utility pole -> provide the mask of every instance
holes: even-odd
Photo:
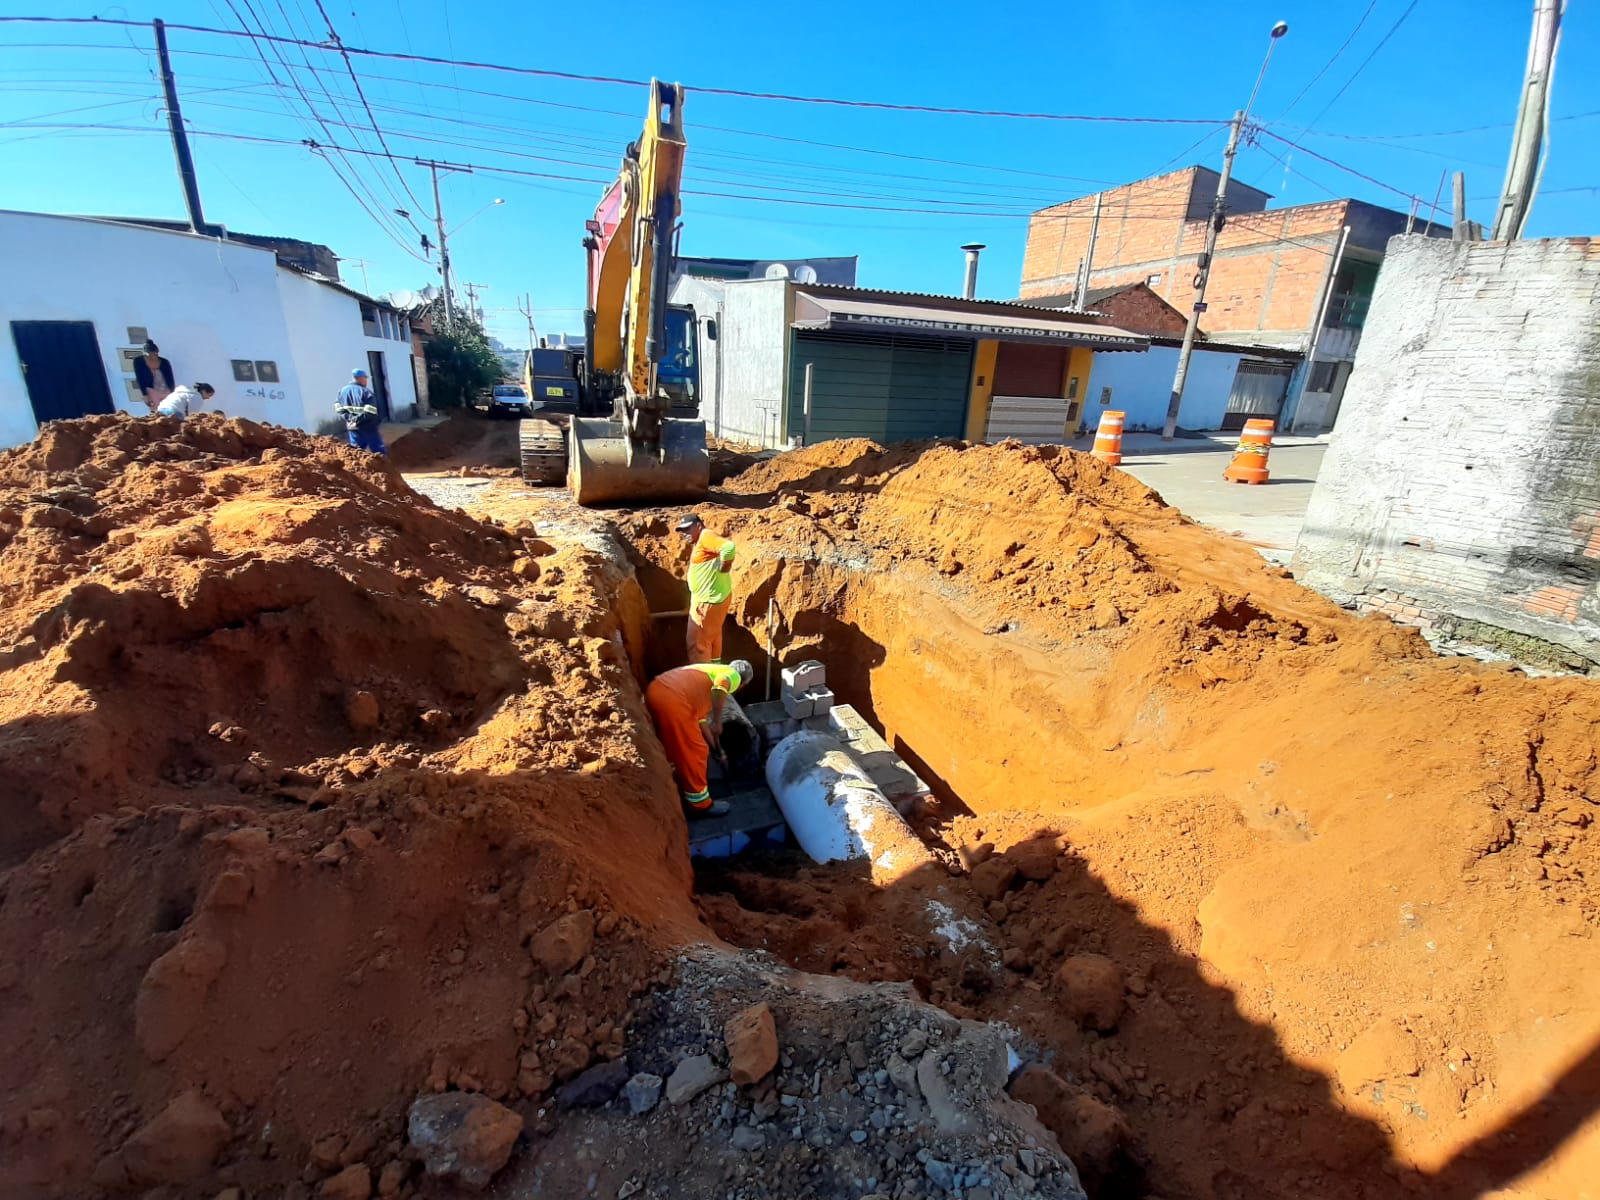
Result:
[[[454,331],[454,305],[446,231],[439,186],[439,171],[442,166],[447,173],[473,173],[472,168],[450,163],[443,163],[433,160],[415,159],[417,165],[428,167],[431,173],[438,249],[439,253],[443,295],[445,304],[445,321],[447,330]]]
[[[488,286],[471,282],[467,282],[464,286],[468,294],[469,301],[468,316],[482,323],[483,318],[481,309],[478,304],[477,293],[482,290],[488,290]]]
[[[1198,261],[1194,283],[1195,295],[1187,323],[1162,434],[1162,440],[1172,440],[1175,435],[1194,342],[1198,332],[1199,315],[1206,310],[1205,293],[1218,236],[1226,221],[1226,193],[1239,140],[1262,83],[1277,41],[1288,32],[1288,23],[1280,21],[1271,28],[1268,47],[1249,99],[1244,109],[1237,111],[1232,121],[1208,225],[1204,249]]]
[[[435,210],[436,229],[445,311],[445,325],[447,331],[454,332],[454,309],[451,289],[450,268],[445,227],[439,188],[438,165],[430,160],[426,164],[430,169]]]
[[[1194,284],[1195,294],[1181,347],[1162,435],[1162,440],[1172,440],[1175,434],[1194,343],[1197,337],[1200,314],[1206,310],[1205,297],[1210,268],[1219,234],[1225,223],[1225,199],[1245,115],[1244,110],[1238,110],[1232,120],[1206,234],[1204,249],[1199,258]]]
[[[1465,199],[1464,172],[1457,171],[1453,174],[1452,185],[1453,218],[1452,231],[1452,240],[1457,242],[1471,240],[1471,233],[1466,214]]]
[[[196,173],[184,125],[174,76],[171,69],[164,22],[156,18],[153,23],[170,134],[184,191],[191,230],[199,235],[209,232],[203,213]]]
[[[519,312],[525,317],[528,329],[528,345],[530,352],[536,348],[537,344],[534,317],[531,302],[531,292],[518,299],[517,307]]]
[[[1074,307],[1081,310],[1085,307],[1087,295],[1091,282],[1092,266],[1101,214],[1103,193],[1096,193],[1095,201],[1088,238],[1085,258],[1080,269],[1079,282]]]
[[[1541,173],[1539,163],[1548,116],[1551,80],[1559,37],[1559,29],[1563,0],[1535,0],[1527,69],[1516,118],[1506,176],[1491,232],[1492,240],[1513,240],[1522,236]]]

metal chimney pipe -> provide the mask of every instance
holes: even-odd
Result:
[[[966,256],[965,277],[963,291],[963,298],[970,299],[975,298],[977,282],[979,256],[980,252],[986,248],[985,244],[977,243],[970,243],[961,247]]]

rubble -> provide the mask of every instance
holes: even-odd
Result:
[[[408,1120],[408,1135],[411,1146],[420,1155],[429,1176],[448,1178],[468,1188],[483,1188],[506,1164],[524,1125],[522,1116],[484,1096],[466,1093],[450,1093],[440,1096],[419,1097],[411,1107]]]

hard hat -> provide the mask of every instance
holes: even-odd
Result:
[[[352,371],[352,378],[366,378],[370,376],[366,369],[358,368]]]
[[[680,519],[674,527],[675,531],[680,532],[686,532],[698,525],[703,524],[702,518],[697,514],[691,513]]]
[[[736,659],[729,664],[739,675],[741,682],[741,686],[748,684],[753,679],[753,666],[749,661],[742,659]]]

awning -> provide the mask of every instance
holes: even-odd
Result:
[[[800,290],[796,295],[794,328],[835,331],[869,331],[949,338],[969,338],[1075,346],[1108,351],[1143,351],[1149,348],[1149,338],[1121,329],[1064,315],[1041,314],[1024,316],[986,311],[986,305],[974,304],[969,308],[939,307],[809,294]]]

